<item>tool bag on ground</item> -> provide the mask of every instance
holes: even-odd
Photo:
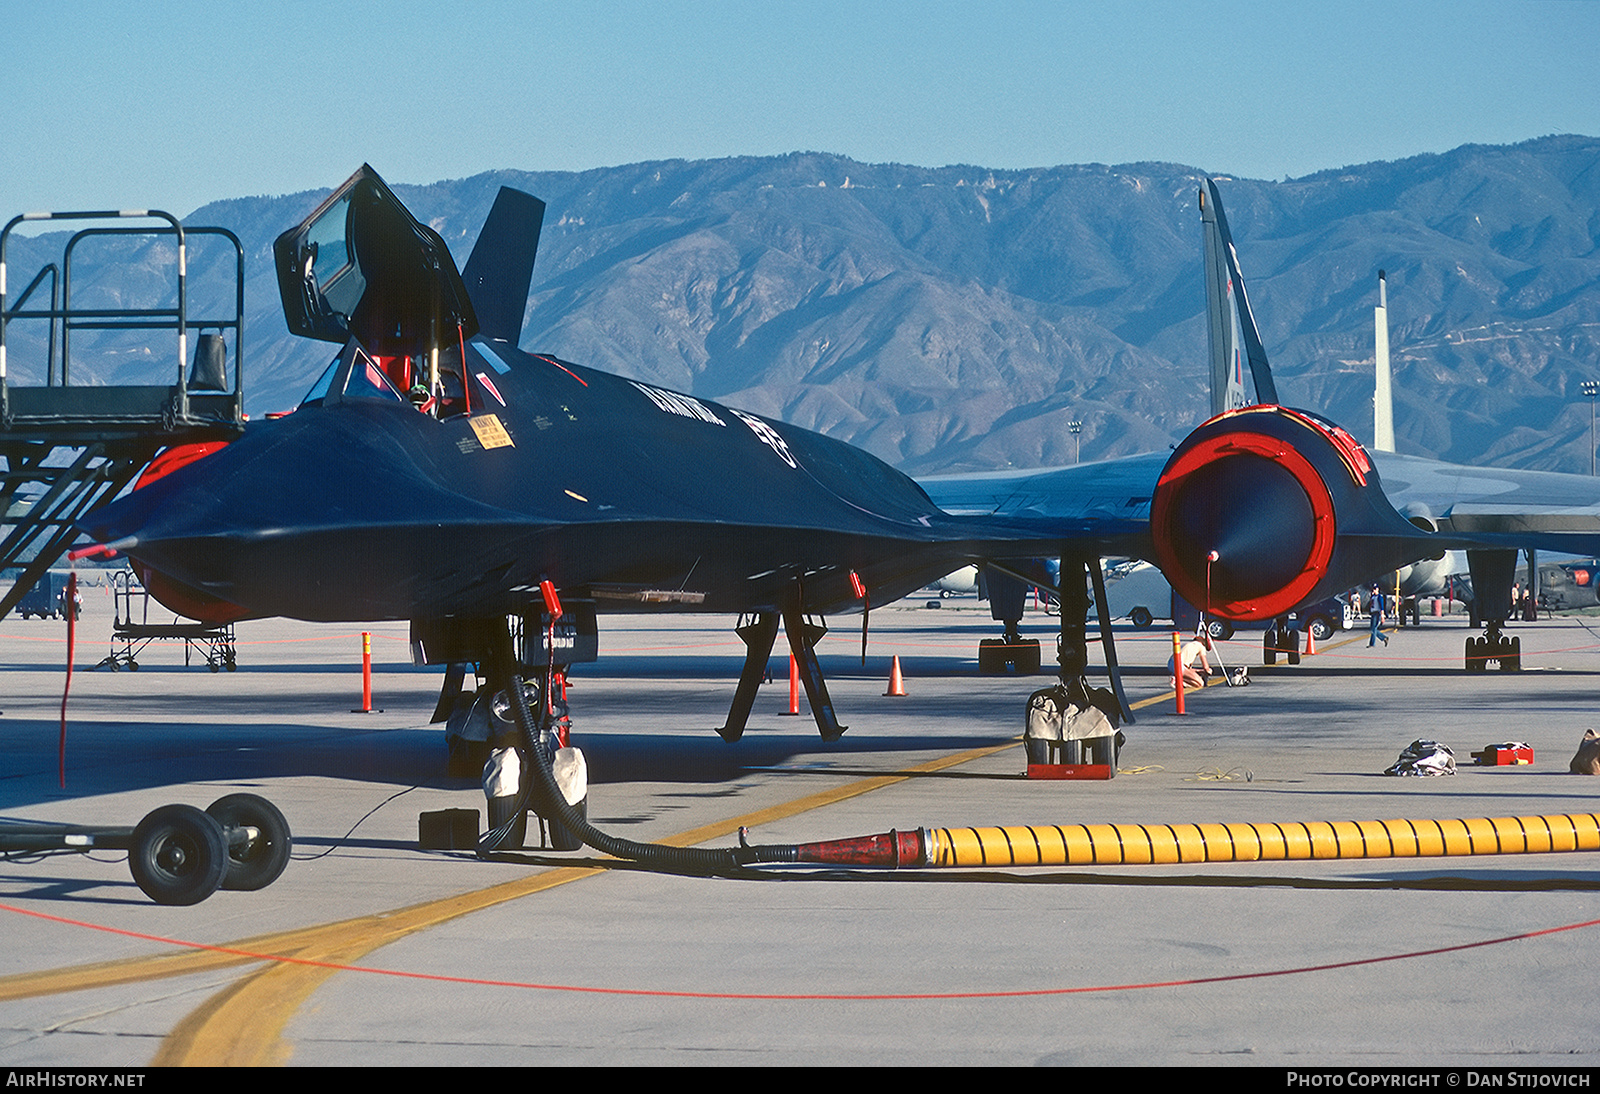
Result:
[[[1419,739],[1413,742],[1402,751],[1395,765],[1385,771],[1385,775],[1404,776],[1429,776],[1452,775],[1456,773],[1456,765],[1453,751],[1446,746],[1437,742]]]

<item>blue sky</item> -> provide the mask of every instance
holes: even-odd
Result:
[[[366,160],[392,182],[422,183],[495,169],[579,169],[659,158],[830,151],[867,161],[1014,167],[1159,159],[1247,177],[1280,178],[1343,165],[1565,132],[1600,135],[1600,3],[1583,0],[1342,3],[1151,2],[1119,4],[671,0],[567,2],[216,3],[79,1],[71,4],[7,3],[3,80],[6,120],[0,139],[0,216],[36,209],[160,206],[182,215],[212,199],[332,186]]]

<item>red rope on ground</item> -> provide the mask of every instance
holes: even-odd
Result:
[[[0,903],[0,910],[48,921],[161,944],[264,961],[435,982],[604,995],[755,1001],[902,1001],[1029,998],[1215,984],[1321,972],[1445,954],[1546,936],[1600,925],[1600,919],[1596,919],[1484,940],[1404,953],[1268,971],[1159,981],[1076,987],[991,991],[905,993],[748,993],[601,987],[514,981],[413,972],[269,954],[176,939],[89,923]]]

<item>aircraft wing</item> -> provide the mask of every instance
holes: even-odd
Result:
[[[1592,555],[1600,552],[1600,480],[1582,475],[1457,465],[1419,457],[1388,453],[1372,454],[1381,469],[1387,495],[1398,510],[1431,520],[1450,547],[1495,546],[1529,547]]]
[[[1057,468],[930,476],[917,481],[943,512],[968,516],[1027,516],[1044,519],[1148,521],[1153,490],[1167,455],[1147,454],[1113,460]]]
[[[1114,519],[1149,521],[1149,532],[1131,553],[1160,564],[1185,598],[1232,619],[1264,619],[1444,551],[1474,548],[1536,548],[1600,555],[1600,483],[1588,476],[1467,466],[1393,453],[1367,453],[1347,438],[1339,460],[1303,460],[1322,469],[1289,479],[1268,466],[1297,464],[1324,436],[1314,429],[1280,430],[1272,445],[1244,441],[1261,421],[1284,417],[1282,408],[1258,406],[1224,414],[1198,429],[1172,456],[1150,455],[1051,469],[926,477],[918,481],[941,509],[960,514],[1088,521]],[[1316,526],[1331,524],[1326,552],[1319,552]],[[1173,500],[1172,489],[1187,478],[1189,502]],[[1204,557],[1213,549],[1220,557],[1208,569]],[[1411,533],[1398,524],[1403,518],[1418,528]]]

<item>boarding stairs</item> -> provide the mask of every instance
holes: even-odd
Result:
[[[74,525],[96,507],[116,497],[161,448],[233,438],[243,431],[242,346],[244,260],[242,244],[232,232],[216,227],[186,227],[170,214],[156,209],[23,214],[10,220],[0,234],[0,495],[0,568],[22,568],[12,588],[0,597],[1,619],[74,542]],[[43,262],[13,302],[8,293],[8,256],[18,244],[14,229],[44,221],[77,222],[138,219],[145,224],[85,227],[66,235],[59,262]],[[207,305],[191,306],[190,249],[197,238],[207,260]],[[103,284],[107,263],[92,261],[96,250],[129,257],[122,283]],[[154,383],[109,383],[106,379],[157,379]],[[78,298],[74,299],[74,258],[80,268]],[[29,306],[45,285],[50,299]],[[141,306],[123,306],[136,291]],[[76,340],[79,356],[77,377],[72,355]]]

